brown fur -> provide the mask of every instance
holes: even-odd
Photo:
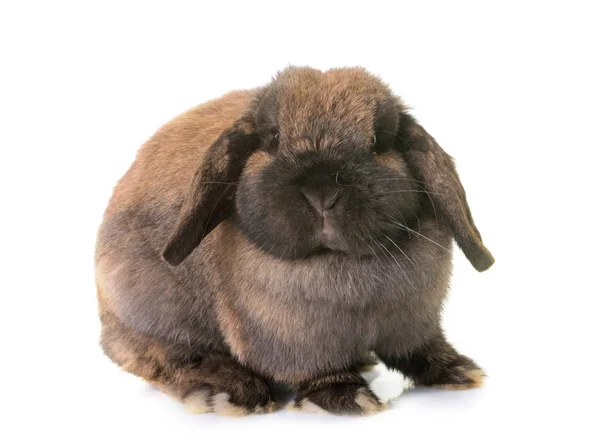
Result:
[[[342,372],[341,373],[325,376],[298,384],[295,388],[296,392],[295,407],[299,409],[312,408],[318,412],[325,409],[328,413],[341,414],[352,414],[367,415],[382,411],[385,407],[368,387],[367,382],[356,372]]]
[[[164,391],[174,398],[185,401],[190,394],[206,395],[206,390],[210,391],[209,395],[227,394],[230,409],[236,407],[257,412],[268,406],[274,408],[269,387],[267,382],[226,355],[214,352],[206,353],[191,351],[189,347],[172,344],[163,344],[155,339],[131,330],[122,325],[112,313],[105,313],[103,317],[102,345],[106,354],[123,369],[140,377]],[[209,401],[206,406],[212,407],[216,404]],[[222,395],[220,405],[224,406]]]
[[[482,387],[484,379],[486,375],[479,369],[472,370],[464,371],[464,375],[468,381],[464,384],[455,384],[451,383],[447,384],[440,384],[432,385],[431,387],[440,389],[453,390],[464,390],[468,389]]]
[[[217,304],[217,313],[219,321],[219,326],[225,337],[225,340],[231,351],[241,363],[243,362],[247,351],[247,338],[244,332],[242,321],[233,308],[231,304],[227,299],[226,294],[219,297]]]
[[[425,307],[420,312],[420,306],[430,307],[446,288],[445,282],[440,281],[439,286],[432,280],[420,294],[431,297],[420,304],[411,304],[411,310],[398,304],[384,305],[389,318],[382,322],[367,315],[357,315],[355,309],[341,310],[335,303],[327,304],[326,297],[334,291],[328,291],[327,279],[336,277],[339,268],[326,258],[319,260],[317,269],[311,269],[315,260],[298,260],[283,264],[277,258],[266,255],[249,243],[225,221],[215,233],[220,240],[223,253],[219,267],[223,272],[230,272],[232,277],[224,297],[230,297],[229,307],[243,318],[247,331],[254,331],[253,339],[245,345],[243,355],[230,348],[237,357],[252,357],[254,365],[262,369],[269,370],[278,362],[277,357],[285,353],[286,346],[298,346],[298,360],[305,364],[292,364],[282,359],[276,370],[272,374],[276,381],[290,383],[312,377],[319,372],[332,367],[341,368],[349,365],[372,347],[381,344],[383,349],[387,350],[387,339],[393,340],[398,325],[412,325],[424,318],[430,319]],[[443,259],[443,249],[434,246],[425,252],[417,252],[422,247],[414,241],[403,248],[407,255],[416,265],[430,257]],[[309,287],[305,294],[324,297],[315,303],[297,302],[295,297],[302,289],[304,284],[314,285],[314,291]],[[443,235],[434,227],[423,221],[421,233],[437,241],[443,241]],[[363,280],[359,266],[352,275],[349,293],[353,287],[359,288]],[[408,334],[401,343],[407,348],[418,345],[423,335],[417,335],[413,341]],[[329,326],[334,321],[349,328],[345,331],[330,335]],[[441,276],[449,275],[450,264],[440,263]],[[226,335],[231,330],[239,334],[245,327],[221,328]],[[354,306],[362,308],[361,303],[357,301]],[[431,332],[436,327],[431,321]],[[425,319],[422,324],[429,325]],[[359,295],[356,300],[362,300]]]
[[[251,175],[257,175],[260,171],[262,169],[270,162],[271,158],[269,155],[263,152],[258,152],[249,157],[249,158],[245,168],[245,172]]]
[[[296,393],[296,406],[318,408],[333,413],[369,413],[384,409],[357,372],[367,364],[365,356],[374,350],[388,366],[402,370],[418,384],[437,387],[476,385],[477,365],[448,346],[440,331],[440,311],[447,290],[451,266],[450,248],[453,234],[475,267],[483,271],[493,262],[474,224],[461,184],[449,157],[415,121],[385,85],[362,69],[336,69],[324,73],[308,68],[290,68],[263,89],[233,92],[189,111],[164,126],[140,150],[135,162],[117,185],[97,237],[96,270],[104,352],[116,363],[182,401],[190,411],[241,415],[277,409],[272,381],[287,385]],[[299,172],[315,163],[334,166],[332,173],[316,173],[345,193],[336,208],[349,207],[357,216],[337,223],[352,234],[355,223],[369,223],[371,215],[360,208],[362,189],[377,184],[380,197],[407,213],[385,229],[406,229],[391,238],[387,235],[374,248],[362,241],[365,231],[343,239],[335,228],[325,241],[334,250],[320,254],[300,240],[277,244],[300,233],[294,226],[318,224],[320,215],[301,202],[286,222],[275,203],[277,194],[293,194],[292,200],[303,201],[300,192],[285,185],[269,187],[276,176],[264,174],[277,164]],[[367,186],[352,184],[352,169],[369,180]],[[362,159],[377,174],[360,173]],[[374,162],[367,157],[377,133]],[[271,219],[265,225],[249,220],[248,216]],[[392,184],[377,183],[380,174],[393,180]],[[264,186],[272,197],[256,193]],[[273,247],[264,234],[275,235]],[[293,250],[308,252],[293,256]]]
[[[415,385],[445,389],[456,390],[481,387],[485,374],[478,365],[468,358],[458,353],[446,340],[441,331],[415,352],[403,357],[396,357],[382,356],[382,361],[389,366],[400,370],[406,375],[415,381]]]

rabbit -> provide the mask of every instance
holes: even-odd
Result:
[[[370,415],[386,408],[361,375],[362,368],[372,364],[371,353],[387,367],[403,373],[417,386],[456,389],[479,387],[486,375],[474,361],[456,351],[446,340],[441,324],[441,309],[449,288],[453,238],[476,270],[485,272],[494,262],[474,222],[452,159],[409,113],[408,109],[382,80],[359,67],[324,70],[291,66],[279,72],[264,87],[231,92],[181,114],[156,132],[140,149],[133,164],[116,185],[98,232],[95,259],[102,350],[114,363],[183,403],[187,411],[237,416],[274,411],[283,407],[332,414]],[[291,392],[287,402],[278,399],[275,391],[279,384]]]

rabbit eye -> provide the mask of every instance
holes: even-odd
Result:
[[[372,153],[377,154],[379,154],[385,151],[385,145],[381,143],[378,144],[376,134],[373,134],[371,142],[371,148]]]
[[[279,135],[280,137],[279,131],[274,131],[271,135],[270,141],[268,141],[266,151],[273,155],[277,153],[279,141]]]

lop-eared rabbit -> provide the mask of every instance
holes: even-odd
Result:
[[[282,384],[293,394],[288,407],[337,414],[370,414],[385,408],[360,374],[374,353],[387,367],[401,372],[419,386],[459,389],[480,386],[484,373],[472,360],[458,353],[446,340],[440,324],[441,309],[449,286],[453,238],[477,271],[487,270],[494,262],[475,225],[452,159],[408,112],[402,102],[383,82],[359,67],[324,71],[290,66],[261,89],[232,92],[190,110],[163,126],[138,152],[136,160],[116,186],[99,231],[96,255],[96,274],[104,353],[115,363],[183,402],[189,411],[239,415],[272,411],[283,405],[273,391]]]

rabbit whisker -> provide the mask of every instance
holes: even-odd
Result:
[[[410,179],[406,177],[402,177],[398,176],[400,177],[394,177],[379,179],[377,179],[378,183],[380,180],[381,182],[386,181],[390,181],[394,180],[399,181],[403,181],[412,182],[420,184],[425,184],[425,182],[416,180],[417,179]]]
[[[369,247],[375,256],[379,261],[379,262],[383,268],[383,264],[381,260],[373,248],[369,243],[368,245]],[[370,240],[375,241],[371,235],[369,235]]]
[[[402,273],[405,278],[416,292],[416,288],[414,284],[410,279],[402,267],[392,253],[386,248],[384,244],[381,243],[376,240],[374,240],[379,246],[387,252],[394,261],[399,268],[401,273]]]
[[[415,265],[415,264],[408,256],[405,251],[400,248],[388,235],[384,234],[384,237],[388,239],[406,258],[414,267]]]
[[[407,226],[404,225],[400,223],[394,219],[389,215],[385,214],[390,218],[392,223],[418,236],[419,236],[432,243],[448,252],[452,252],[449,249],[441,245],[435,241],[416,231]]]
[[[382,273],[387,276],[389,280],[394,280],[393,276],[387,271],[383,262],[379,256],[377,255],[375,250],[369,244],[369,246],[377,258],[382,269]],[[381,246],[381,243],[380,243],[374,238],[369,234],[369,239],[379,247]],[[382,252],[386,257],[389,261],[389,258],[387,254],[385,254],[382,250]]]
[[[439,193],[429,192],[425,190],[420,189],[418,190],[399,190],[389,191],[382,194],[382,195],[398,193],[403,193],[414,192],[416,193],[423,192],[427,194],[444,195],[446,194],[444,193]]]
[[[383,264],[381,260],[371,245],[372,244],[367,243],[368,246],[373,253],[375,257],[376,257],[379,262],[380,265],[383,269]],[[369,238],[372,240],[373,239],[369,234]],[[379,279],[379,276],[376,277]],[[383,271],[382,272],[383,274]]]
[[[383,129],[377,129],[373,132],[378,133],[384,133],[396,136],[396,134],[395,132],[391,132]]]
[[[437,213],[434,203],[430,195],[440,195],[444,197],[445,193],[429,191],[423,188],[419,190],[398,190],[384,193],[381,195],[390,194],[404,192],[422,192],[427,195],[433,209],[434,214],[436,222],[436,226],[438,224],[438,220]],[[377,181],[394,180],[394,178],[388,178],[386,179],[380,179]],[[425,184],[425,182],[414,181],[420,183]],[[398,178],[401,179],[403,178]]]

